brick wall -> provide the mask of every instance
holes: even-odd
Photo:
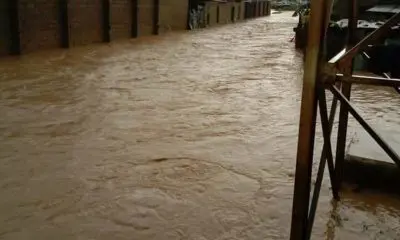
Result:
[[[153,17],[154,7],[153,0],[138,0],[138,36],[143,36],[152,35],[153,33]]]
[[[22,53],[29,52],[36,50],[59,47],[61,42],[60,27],[58,20],[59,18],[58,0],[38,0],[34,1],[26,0],[20,0],[19,5],[20,40]]]
[[[102,0],[69,0],[69,4],[68,8],[69,14],[70,41],[70,46],[85,45],[90,43],[103,42],[102,11]]]
[[[8,12],[8,8],[7,1],[3,0],[0,0],[0,56],[4,56],[4,55],[8,54],[10,46],[10,39],[9,22],[8,17],[9,19]]]
[[[111,29],[111,39],[131,38],[132,18],[132,1],[130,0],[112,0],[111,3],[110,7]]]
[[[187,28],[188,15],[187,10],[188,12],[188,0],[161,0],[160,3],[159,22],[160,26],[159,27],[160,33],[171,30],[183,30]]]

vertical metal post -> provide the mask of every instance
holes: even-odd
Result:
[[[158,35],[159,33],[159,22],[160,4],[160,0],[153,0],[153,33],[154,35]]]
[[[138,4],[138,0],[131,0],[131,37],[133,38],[137,38],[138,36]]]
[[[328,159],[328,164],[332,187],[333,196],[338,200],[338,194],[334,185],[333,186],[334,169],[332,153],[330,138],[331,134],[336,113],[337,105],[338,101],[335,96],[332,102],[331,109],[329,117],[327,115],[326,96],[324,87],[319,85],[318,90],[318,99],[321,119],[321,123],[323,130],[324,134],[324,144],[321,155],[320,162],[315,183],[312,199],[310,207],[308,221],[307,239],[310,239],[318,203],[325,167],[327,161]]]
[[[60,15],[60,19],[61,37],[61,47],[64,48],[68,48],[70,47],[69,34],[69,25],[68,6],[68,0],[60,0],[59,3]]]
[[[341,104],[340,108],[338,134],[336,154],[335,175],[335,186],[340,190],[343,176],[343,168],[346,148],[346,144],[348,121],[348,108],[345,104]],[[348,28],[347,51],[354,45],[355,41],[355,36],[358,22],[357,17],[358,7],[357,0],[351,0],[349,6],[349,16],[348,14],[349,21]],[[351,94],[351,83],[344,81],[342,85],[342,92],[345,97],[350,100]],[[351,78],[353,70],[353,59],[348,66],[343,69],[343,73],[345,78]]]
[[[17,55],[21,54],[21,42],[20,35],[19,14],[19,0],[8,0],[9,14],[10,32],[11,34],[10,39],[11,37],[10,53],[14,55]]]
[[[320,48],[323,31],[325,1],[312,0],[311,5],[310,23],[309,27],[313,30],[308,31],[308,42],[306,52],[306,57],[304,71],[302,96],[297,154],[295,179],[294,194],[292,210],[292,219],[290,240],[302,240],[307,238],[308,220],[312,167],[315,132],[316,112],[317,103],[316,90],[320,52]]]
[[[111,40],[111,26],[110,15],[111,17],[110,10],[110,0],[103,0],[102,3],[102,8],[103,26],[103,42],[110,42]]]

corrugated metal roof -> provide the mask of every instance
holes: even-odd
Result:
[[[368,12],[385,13],[394,13],[392,14],[399,13],[400,11],[400,5],[377,5],[367,10]]]

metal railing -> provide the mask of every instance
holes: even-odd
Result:
[[[362,117],[350,102],[352,84],[363,84],[393,87],[399,92],[400,86],[400,80],[388,77],[372,77],[361,75],[353,75],[353,58],[373,44],[384,38],[384,35],[400,22],[400,13],[396,14],[380,27],[360,41],[356,42],[355,32],[357,28],[358,18],[358,5],[356,0],[350,1],[349,12],[348,39],[346,48],[329,61],[324,58],[326,46],[326,35],[332,8],[333,0],[312,0],[310,19],[308,38],[304,71],[299,133],[293,203],[291,230],[290,240],[301,240],[310,239],[315,216],[325,168],[327,164],[332,188],[332,193],[335,200],[339,200],[339,191],[341,186],[346,143],[348,118],[349,113],[353,116],[394,162],[400,168],[400,157],[390,146]],[[317,109],[319,109],[324,142],[312,198],[311,197],[311,184]],[[339,101],[340,105],[338,133],[336,151],[336,157],[334,160],[331,139],[331,132]],[[326,89],[333,93],[333,98],[329,116],[326,97]]]

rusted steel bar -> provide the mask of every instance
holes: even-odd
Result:
[[[339,200],[338,190],[335,184],[334,177],[335,179],[334,172],[334,164],[333,160],[332,147],[330,138],[331,136],[331,132],[336,111],[337,101],[338,100],[334,97],[332,104],[331,114],[328,118],[328,115],[326,97],[325,89],[321,85],[318,91],[320,114],[324,140],[324,145],[323,152],[325,149],[325,157],[327,161],[330,178],[332,186],[332,192],[335,199]]]
[[[339,53],[329,60],[330,65],[331,64],[334,64],[340,60],[345,54],[346,52],[346,48],[345,48],[343,49],[339,52]]]
[[[338,135],[336,148],[335,175],[335,181],[334,185],[340,190],[342,180],[343,172],[344,159],[345,155],[347,132],[348,122],[348,109],[346,105],[341,104],[340,108],[339,119]],[[349,19],[348,30],[347,49],[354,45],[356,38],[355,33],[356,33],[358,18],[358,5],[357,0],[349,1]],[[351,93],[351,83],[343,82],[342,85],[342,92],[344,96],[348,99],[350,99]],[[353,58],[350,63],[351,64],[346,65],[343,71],[344,77],[350,79],[353,71]]]
[[[389,144],[385,142],[381,136],[377,133],[373,129],[361,116],[355,109],[351,104],[349,100],[334,86],[333,85],[330,89],[333,94],[339,99],[342,105],[346,105],[348,107],[349,111],[351,114],[361,125],[370,135],[377,143],[388,155],[396,164],[400,169],[400,156],[391,148]]]
[[[326,0],[321,1],[311,1],[310,25],[308,26],[314,31],[308,31],[308,39],[304,69],[302,97],[300,119],[299,136],[298,141],[296,167],[292,213],[290,240],[302,240],[307,238],[308,220],[308,213],[309,207],[313,156],[315,132],[316,110],[317,106],[316,89],[317,76],[319,67],[321,39],[323,39],[323,22],[326,16],[323,16]]]
[[[389,78],[379,77],[375,77],[359,75],[354,75],[353,74],[351,78],[347,78],[342,74],[336,74],[337,78],[337,81],[339,81],[356,84],[374,85],[379,86],[385,86],[396,87],[400,86],[400,79]]]
[[[333,126],[334,119],[336,114],[337,105],[338,101],[336,97],[334,97],[332,103],[329,117],[329,121],[327,115],[327,111],[325,89],[321,87],[319,87],[318,95],[319,101],[321,120],[322,126],[324,133],[324,141],[325,139],[327,133],[328,137],[326,142],[325,140],[322,151],[317,175],[310,207],[308,221],[307,239],[311,239],[311,235],[319,198],[325,167],[327,160],[327,156],[329,157],[328,162],[331,184],[332,182],[332,190],[334,198],[338,201],[339,197],[338,192],[336,188],[333,184],[335,183],[334,178],[334,166],[330,138]]]
[[[374,43],[383,37],[385,33],[387,33],[393,26],[397,25],[400,21],[400,12],[398,13],[397,13],[393,16],[384,24],[380,27],[371,33],[363,39],[357,44],[348,51],[338,60],[339,68],[340,69],[349,64],[349,61],[361,50],[365,49],[369,44],[373,44]]]

